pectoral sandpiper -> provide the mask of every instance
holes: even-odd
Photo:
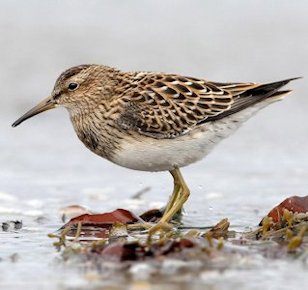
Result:
[[[153,233],[164,223],[168,223],[175,213],[180,210],[189,196],[190,192],[180,172],[180,168],[197,161],[207,155],[218,142],[233,132],[246,120],[260,109],[275,101],[282,99],[291,90],[279,90],[294,78],[266,84],[252,83],[219,83],[196,78],[177,75],[151,72],[123,72],[114,68],[101,65],[80,65],[69,69],[62,73],[56,82],[51,95],[25,114],[14,123],[13,128],[30,117],[47,110],[60,106],[65,107],[68,111],[76,133],[81,141],[93,152],[121,166],[137,170],[148,171],[168,171],[172,174],[174,181],[174,189],[163,216],[158,224],[149,230]]]

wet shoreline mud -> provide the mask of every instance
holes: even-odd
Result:
[[[150,238],[145,229],[141,230],[140,222],[144,222],[137,216],[130,212],[123,209],[119,209],[109,213],[97,214],[85,214],[73,218],[62,227],[57,233],[48,236],[56,241],[53,245],[59,253],[64,264],[73,261],[81,267],[95,269],[96,277],[98,281],[105,276],[103,272],[107,269],[117,275],[132,275],[140,267],[144,270],[145,280],[154,283],[163,279],[166,283],[184,275],[188,278],[195,279],[202,273],[214,271],[220,272],[225,271],[237,264],[244,259],[253,261],[258,256],[271,260],[307,260],[308,240],[308,207],[306,203],[307,197],[295,197],[288,198],[270,211],[268,215],[262,219],[259,226],[252,230],[240,233],[230,229],[230,222],[225,218],[209,229],[184,229],[179,225],[179,221]],[[150,219],[157,214],[157,210],[151,210],[142,215]],[[170,263],[169,275],[162,272],[163,265]],[[68,207],[68,211],[72,210]],[[281,216],[277,215],[281,212]],[[135,223],[136,227],[132,227]]]

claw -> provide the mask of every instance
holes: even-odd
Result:
[[[135,223],[133,224],[128,224],[127,227],[128,230],[141,230],[139,229],[147,230],[152,228],[153,226],[152,224],[148,223]]]
[[[173,226],[171,224],[164,222],[159,222],[159,223],[153,226],[149,229],[147,241],[150,244],[152,240],[152,237],[157,233],[162,233],[160,234],[166,233],[164,234],[171,232],[173,230]]]

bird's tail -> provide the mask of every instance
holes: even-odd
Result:
[[[296,78],[292,78],[280,81],[262,84],[256,85],[246,90],[240,92],[236,91],[234,93],[234,102],[230,109],[220,114],[206,119],[207,122],[212,121],[218,120],[234,114],[246,109],[250,107],[254,107],[256,106],[260,108],[265,106],[273,102],[277,101],[281,99],[292,91],[290,90],[279,90],[291,81],[301,78],[299,77]]]
[[[241,97],[245,98],[245,96],[254,96],[257,102],[264,100],[268,98],[272,98],[276,100],[282,99],[283,97],[292,91],[293,90],[279,90],[293,80],[299,79],[302,77],[295,77],[297,78],[292,78],[274,82],[262,84],[245,92]]]

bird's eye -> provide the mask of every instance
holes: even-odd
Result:
[[[77,90],[76,89],[80,86],[76,83],[70,83],[68,86],[68,90],[71,91]]]

